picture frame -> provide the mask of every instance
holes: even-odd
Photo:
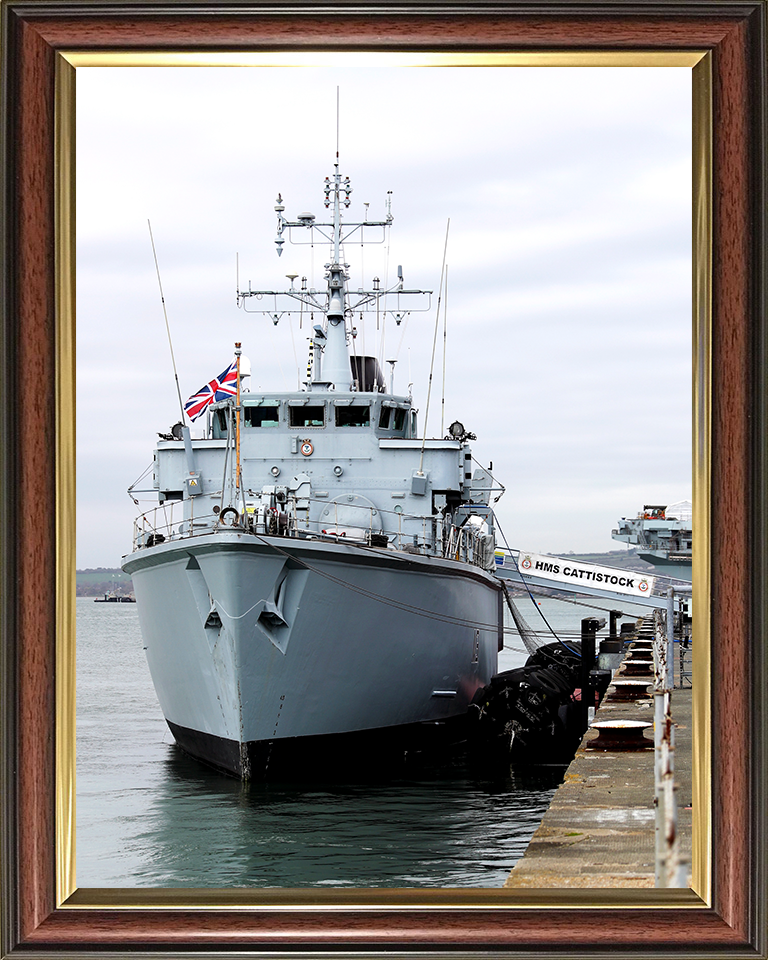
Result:
[[[3,424],[2,573],[3,579],[2,954],[167,954],[193,951],[199,955],[356,954],[566,955],[643,953],[659,957],[681,951],[766,956],[765,729],[765,465],[765,138],[765,3],[671,2],[543,5],[501,2],[485,8],[433,3],[302,6],[163,4],[9,0],[3,7]],[[62,52],[126,50],[142,51],[276,49],[548,50],[695,51],[701,54],[697,112],[711,117],[712,137],[699,136],[694,166],[711,185],[711,209],[697,211],[696,324],[708,347],[698,352],[695,456],[697,545],[694,579],[706,595],[696,632],[712,682],[706,696],[703,754],[713,756],[712,799],[706,810],[697,890],[525,892],[420,891],[257,891],[258,898],[244,905],[242,891],[100,891],[77,891],[73,864],[73,665],[61,633],[73,629],[74,545],[70,512],[74,489],[74,348],[72,264],[74,200],[71,166],[57,162],[73,138],[74,69]]]

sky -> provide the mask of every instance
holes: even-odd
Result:
[[[237,340],[252,364],[252,389],[295,389],[307,360],[307,329],[237,309],[237,261],[241,287],[284,289],[290,272],[322,284],[326,248],[289,247],[277,258],[275,200],[280,192],[291,220],[301,211],[323,214],[323,180],[333,172],[337,141],[336,99],[338,87],[340,172],[353,182],[351,217],[383,219],[389,190],[394,218],[389,246],[345,249],[353,289],[369,286],[373,275],[392,280],[401,264],[406,287],[435,290],[431,312],[412,313],[398,329],[389,322],[379,345],[374,320],[357,326],[367,351],[397,358],[394,392],[407,395],[409,382],[423,427],[443,257],[446,264],[427,436],[456,419],[477,435],[472,454],[506,487],[495,511],[507,545],[539,553],[598,552],[625,548],[609,536],[619,517],[634,516],[643,505],[691,499],[691,70],[686,68],[350,67],[340,54],[338,65],[322,67],[115,68],[79,67],[77,76],[77,567],[115,567],[130,549],[133,519],[157,502],[146,492],[137,507],[126,490],[150,465],[157,436],[181,417],[148,225],[151,221],[183,401],[229,364]],[[445,320],[445,401],[441,403]]]

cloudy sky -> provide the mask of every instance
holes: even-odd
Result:
[[[147,222],[152,223],[183,400],[227,366],[237,339],[253,365],[253,388],[294,389],[307,360],[306,325],[247,314],[236,305],[236,255],[242,286],[282,288],[291,272],[321,284],[326,248],[293,247],[276,257],[274,200],[280,191],[290,218],[305,210],[322,213],[323,177],[332,174],[336,143],[336,89],[340,88],[340,170],[353,184],[351,215],[383,218],[387,191],[392,191],[393,228],[389,247],[345,250],[354,289],[376,276],[392,279],[402,263],[406,286],[438,290],[449,218],[445,424],[459,418],[477,437],[472,453],[507,487],[496,513],[510,546],[541,552],[620,550],[609,534],[619,516],[633,516],[644,502],[667,503],[691,497],[691,71],[686,68],[351,68],[340,65],[320,68],[78,68],[77,75],[77,277],[78,567],[115,566],[130,547],[133,518],[154,503],[148,493],[137,508],[125,490],[150,465],[156,436],[179,419],[179,408]],[[406,394],[409,381],[423,418],[435,321],[435,309],[386,330],[380,346],[373,322],[360,329],[368,352],[397,358],[395,390]],[[441,422],[442,318],[427,434],[438,436]]]

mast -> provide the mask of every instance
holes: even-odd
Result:
[[[349,207],[351,188],[348,176],[342,184],[338,161],[334,165],[335,170],[331,187],[331,200],[333,207],[333,228],[332,261],[327,267],[329,301],[327,311],[326,343],[323,353],[322,378],[328,384],[330,389],[349,390],[351,386],[352,374],[347,344],[345,313],[347,299],[346,286],[347,275],[341,262],[341,244],[342,240],[341,217],[341,192],[345,193],[344,204]]]
[[[241,346],[241,342],[235,342],[236,369],[236,392],[235,415],[236,455],[236,496],[240,499],[244,499],[244,493],[242,481],[241,460],[240,445],[241,447],[241,434],[240,430],[241,418],[241,406],[240,395],[241,391],[240,372],[240,363],[242,351]]]
[[[305,277],[299,290],[292,285],[289,290],[238,290],[237,299],[247,312],[268,314],[276,326],[282,316],[291,314],[296,308],[284,305],[286,301],[300,301],[302,311],[319,312],[325,316],[325,324],[315,326],[310,348],[312,379],[307,381],[307,389],[346,391],[353,389],[353,375],[348,346],[347,317],[359,312],[375,312],[377,317],[391,314],[398,325],[410,311],[424,312],[431,309],[431,291],[403,288],[402,269],[398,267],[398,281],[389,289],[382,289],[378,278],[374,278],[372,290],[360,288],[352,296],[347,287],[349,265],[343,262],[343,244],[359,230],[361,243],[383,243],[393,219],[387,197],[387,217],[381,221],[343,222],[342,209],[350,207],[352,188],[349,177],[340,175],[337,153],[333,176],[324,178],[325,208],[333,210],[329,222],[319,222],[313,213],[300,213],[295,221],[286,219],[282,195],[278,194],[275,209],[278,220],[276,243],[278,257],[282,252],[286,232],[292,243],[315,243],[314,230],[330,243],[331,261],[325,264],[327,287],[324,295],[307,287]],[[401,301],[401,296],[418,295],[428,300],[426,306],[412,306]],[[310,241],[293,240],[293,231],[299,228],[309,229],[313,237]],[[246,302],[254,297],[260,300],[270,299],[272,305],[247,309]]]

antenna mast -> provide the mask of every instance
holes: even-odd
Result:
[[[300,320],[307,309],[314,320],[315,310],[324,316],[325,324],[315,326],[311,342],[311,360],[307,370],[308,389],[353,390],[353,367],[363,381],[355,340],[354,315],[375,310],[378,330],[381,315],[393,314],[398,324],[413,308],[406,308],[400,299],[412,294],[429,297],[429,306],[415,309],[431,309],[431,291],[404,289],[402,269],[398,267],[398,282],[390,289],[382,289],[378,276],[373,281],[373,289],[348,289],[348,264],[344,263],[343,244],[359,231],[361,246],[366,242],[385,242],[392,219],[389,191],[387,198],[387,213],[383,220],[369,220],[367,206],[363,222],[344,221],[342,210],[350,207],[352,188],[349,176],[342,177],[339,171],[340,141],[340,87],[337,86],[336,153],[333,176],[324,180],[324,205],[330,216],[321,222],[310,212],[301,213],[295,220],[287,220],[282,195],[278,194],[275,209],[278,222],[275,242],[279,256],[287,236],[291,243],[307,243],[314,248],[314,237],[317,233],[331,244],[330,262],[325,264],[327,287],[325,293],[308,288],[304,277],[300,289],[295,288],[292,279],[290,290],[268,290],[238,289],[238,302],[249,312],[269,313],[275,325],[283,315],[291,315],[292,307],[282,305],[289,301],[298,301]],[[248,310],[245,303],[251,297],[268,297],[273,306]],[[293,239],[298,228],[309,228],[310,241]],[[396,297],[397,304],[394,309],[387,307],[387,296]],[[381,229],[381,240],[370,240],[367,235]],[[348,333],[352,339],[353,357],[349,355]]]
[[[148,225],[155,263],[169,344],[181,415],[182,435],[185,451],[185,457],[189,482],[189,498],[201,493],[201,488],[199,484],[199,476],[196,472],[190,429],[185,420],[185,412],[181,394],[171,337],[157,258],[150,220],[148,218]]]
[[[185,424],[185,413],[180,388],[172,342],[160,274],[159,267],[150,221],[148,218],[148,225],[156,270],[165,322],[169,344],[173,368],[178,398],[180,406],[182,424]]]
[[[443,260],[437,306],[430,370],[428,385],[426,407],[424,421],[423,434],[418,473],[419,477],[423,475],[423,462],[430,402],[437,337],[439,326],[439,317],[443,286],[443,281],[446,268],[446,261],[448,238],[450,223],[450,218],[447,219]]]
[[[443,306],[443,355],[442,384],[441,409],[441,418],[440,437],[444,435],[445,392],[446,382],[446,365],[447,343],[447,310],[448,288],[448,266],[446,263],[445,272],[445,302]]]

